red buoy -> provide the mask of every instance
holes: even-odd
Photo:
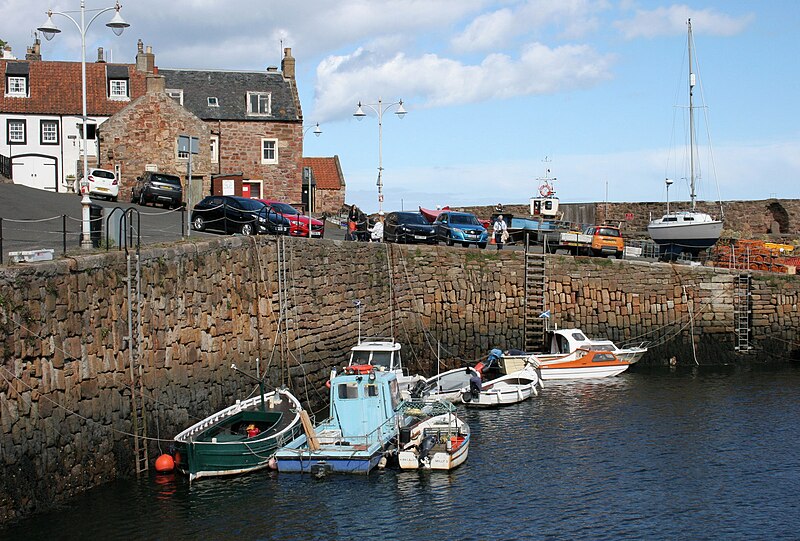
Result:
[[[156,459],[155,464],[155,468],[158,473],[167,473],[173,471],[175,464],[172,456],[168,454],[162,454]]]

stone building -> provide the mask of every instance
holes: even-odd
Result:
[[[192,197],[187,199],[189,191],[185,189],[184,201],[197,202],[202,194],[210,193],[211,158],[210,143],[210,131],[209,126],[166,94],[163,76],[150,74],[147,78],[147,92],[105,122],[99,129],[100,164],[102,168],[117,171],[120,179],[120,200],[129,201],[131,197],[131,189],[137,178],[147,171],[156,171],[176,175],[184,179],[184,187],[188,186],[188,154],[178,151],[178,136],[186,135],[199,138],[199,154],[192,155]]]
[[[305,157],[302,162],[303,168],[310,170],[310,177],[311,191],[314,196],[311,211],[317,213],[336,213],[345,205],[345,192],[346,186],[338,155],[331,157]],[[303,202],[306,204],[309,179],[304,179],[303,194]]]

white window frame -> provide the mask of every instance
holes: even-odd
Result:
[[[166,89],[165,91],[167,95],[174,99],[182,106],[184,102],[184,98],[183,89]]]
[[[178,160],[187,161],[188,161],[189,157],[189,152],[188,148],[186,151],[181,151],[178,146],[177,141],[176,143],[176,156]]]
[[[7,124],[8,128],[8,144],[26,144],[27,139],[26,136],[26,121],[18,119],[10,119]],[[14,126],[18,126],[19,129],[14,130]],[[15,132],[16,133],[21,136],[14,137]]]
[[[6,96],[17,97],[28,97],[28,87],[27,82],[28,78],[25,76],[15,76],[9,75],[7,78],[7,91]]]
[[[219,135],[210,135],[210,145],[211,163],[219,163]]]
[[[116,100],[124,100],[128,99],[128,79],[109,79],[109,99]]]
[[[217,97],[211,96],[207,98],[207,105],[210,107],[219,107],[219,102]]]
[[[40,143],[50,145],[59,143],[58,122],[57,120],[40,120]],[[46,134],[52,136],[52,138],[47,139]]]
[[[278,139],[274,138],[261,138],[261,164],[278,164]],[[272,156],[267,156],[271,152]],[[267,144],[271,142],[271,146]]]
[[[247,114],[250,116],[271,116],[271,93],[267,92],[247,92]],[[255,97],[257,104],[257,110],[253,111],[253,103]]]

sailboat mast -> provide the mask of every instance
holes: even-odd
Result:
[[[693,71],[692,33],[691,18],[688,21],[688,54],[689,76],[689,106],[690,148],[690,188],[691,208],[694,212],[696,204],[695,181],[695,169],[694,165],[695,157],[695,135],[694,120],[693,97],[693,89],[695,85],[695,75]]]

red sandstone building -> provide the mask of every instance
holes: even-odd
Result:
[[[276,199],[309,208],[309,183],[314,212],[337,211],[344,203],[345,184],[338,158],[311,158],[308,164],[303,163],[303,117],[295,79],[295,61],[289,48],[285,49],[280,72],[276,67],[257,72],[210,70],[158,69],[150,47],[145,50],[140,40],[135,64],[113,64],[104,62],[101,50],[97,62],[87,64],[87,114],[89,121],[87,153],[91,163],[116,172],[120,182],[120,198],[125,201],[136,178],[149,169],[180,175],[193,202],[212,192],[211,177],[236,174],[249,197]],[[5,163],[12,182],[58,192],[72,191],[75,177],[80,174],[82,152],[80,63],[42,61],[37,49],[25,60],[0,60],[0,79],[4,87],[0,99],[0,163]],[[178,138],[182,135],[199,138],[199,153],[192,156],[192,183],[187,183],[189,155],[178,148]]]

